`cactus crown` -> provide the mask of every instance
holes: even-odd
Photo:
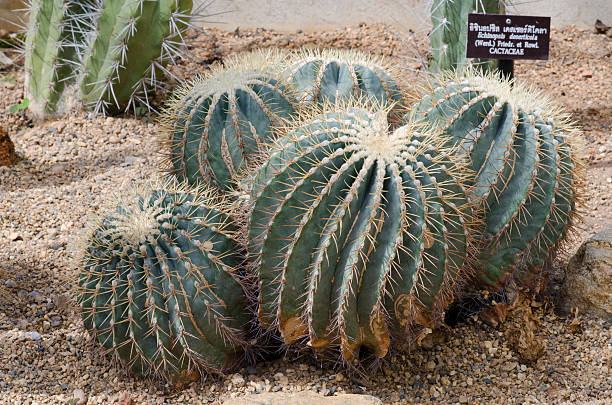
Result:
[[[259,320],[263,326],[278,328],[287,344],[304,338],[312,348],[321,348],[338,344],[345,361],[357,360],[360,346],[368,347],[377,357],[385,356],[393,332],[401,337],[414,325],[436,325],[452,297],[452,290],[470,246],[467,224],[471,207],[462,189],[460,178],[468,172],[457,171],[436,139],[414,122],[390,133],[387,118],[390,107],[372,106],[371,102],[336,102],[302,115],[289,134],[279,139],[268,160],[251,181],[254,204],[250,218],[249,254],[260,279]]]
[[[402,99],[402,93],[399,86],[399,75],[395,67],[383,57],[352,50],[326,49],[303,49],[288,56],[284,74],[285,81],[295,89],[300,100],[307,102],[314,102],[322,106],[327,102],[346,101],[351,97],[364,99],[368,98],[380,104],[394,104],[398,109]],[[391,108],[390,113],[396,112]]]
[[[240,244],[236,242],[238,228],[224,211],[232,208],[223,199],[204,189],[189,189],[173,180],[157,180],[122,197],[112,209],[93,222],[80,243],[78,298],[85,327],[104,348],[129,367],[134,374],[142,376],[158,376],[180,385],[196,380],[203,372],[221,373],[240,362],[249,348],[247,334],[249,319],[248,300],[240,271],[244,258]]]
[[[160,145],[166,156],[169,171],[192,184],[209,183],[226,190],[233,186],[233,179],[250,164],[255,157],[266,149],[274,134],[274,128],[280,126],[294,115],[294,93],[277,79],[277,66],[284,57],[279,51],[269,50],[253,52],[230,59],[223,65],[216,65],[208,74],[199,77],[177,90],[160,118],[162,126]]]
[[[425,120],[451,137],[450,144],[458,148],[458,159],[465,159],[477,174],[474,182],[469,189],[471,197],[483,206],[486,224],[480,257],[481,269],[476,272],[481,282],[489,288],[500,288],[515,274],[522,279],[519,284],[529,286],[555,250],[563,241],[576,217],[576,205],[581,204],[582,160],[580,132],[565,113],[540,92],[516,82],[512,87],[511,82],[492,74],[482,75],[468,70],[463,74],[445,73],[439,81],[434,82],[428,94],[411,111],[412,118]]]

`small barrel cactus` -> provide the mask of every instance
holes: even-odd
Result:
[[[161,119],[163,126],[161,141],[163,152],[168,158],[170,171],[180,179],[192,184],[211,183],[224,190],[231,189],[233,179],[262,154],[272,140],[274,127],[282,125],[294,116],[293,94],[276,77],[274,67],[281,59],[281,54],[262,50],[227,60],[224,65],[213,68],[211,72],[184,86],[175,93]]]
[[[287,68],[285,74],[287,82],[296,90],[297,96],[302,102],[323,104],[327,102],[346,101],[350,98],[370,98],[379,104],[396,103],[396,108],[392,112],[399,108],[402,101],[402,95],[395,72],[391,65],[382,58],[355,51],[329,49],[317,51],[307,49],[290,55]]]
[[[339,344],[343,358],[349,362],[357,360],[360,346],[366,347],[379,358],[387,353],[391,335],[403,336],[414,326],[422,325],[434,327],[452,298],[453,286],[470,247],[468,229],[472,211],[461,186],[462,176],[435,142],[430,142],[411,124],[390,132],[387,122],[388,109],[336,104],[321,112],[310,114],[280,141],[268,160],[254,176],[251,191],[254,198],[249,227],[249,256],[259,275],[259,322],[265,328],[278,329],[285,342],[305,341],[309,346],[320,349]]]
[[[64,88],[76,80],[76,68],[78,64],[79,56],[83,49],[85,34],[91,23],[94,6],[94,0],[32,0],[30,4],[24,52],[25,56],[25,97],[29,99],[29,109],[37,119],[42,119],[64,109],[67,95]]]
[[[165,66],[181,56],[185,31],[189,27],[193,0],[99,0],[96,12],[97,17],[94,27],[88,31],[87,45],[80,68],[79,83],[83,105],[101,113],[112,113],[142,105],[151,108],[147,92],[160,87],[163,83],[163,76],[170,73]]]
[[[461,77],[454,74],[445,75],[423,99],[412,108],[412,118],[428,121],[451,137],[453,146],[458,147],[458,157],[468,160],[472,170],[477,173],[474,182],[468,190],[475,201],[480,201],[485,211],[485,228],[480,256],[480,266],[477,275],[479,285],[491,289],[503,287],[511,277],[518,278],[519,284],[529,286],[568,232],[576,212],[576,201],[581,197],[577,189],[580,183],[579,131],[539,92],[528,90],[517,84],[512,88],[510,81],[500,79],[496,76],[468,72]]]
[[[113,211],[107,213],[95,222],[85,238],[80,261],[79,290],[78,298],[85,327],[96,340],[138,376],[159,376],[177,384],[185,384],[198,378],[201,372],[221,372],[235,365],[243,358],[247,339],[247,326],[250,320],[247,298],[239,270],[245,255],[236,240],[236,226],[223,210],[224,203],[204,189],[188,190],[174,182],[167,181],[154,183],[118,203]]]
[[[483,71],[489,71],[497,68],[497,60],[481,59],[470,60],[466,57],[467,41],[467,18],[470,13],[505,14],[505,4],[508,0],[433,0],[431,6],[431,15],[432,29],[429,37],[432,56],[429,65],[430,71],[436,73],[446,70],[461,70],[471,65],[477,66]]]

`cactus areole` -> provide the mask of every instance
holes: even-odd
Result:
[[[387,121],[388,110],[357,105],[340,107],[338,103],[323,113],[310,115],[283,139],[254,179],[253,190],[255,201],[249,227],[250,255],[260,279],[259,319],[262,326],[278,328],[286,344],[300,341],[320,350],[330,345],[339,345],[345,361],[356,361],[362,345],[381,358],[387,353],[391,335],[404,336],[412,324],[433,326],[437,324],[443,311],[452,299],[452,288],[465,259],[468,246],[466,221],[471,208],[456,177],[457,171],[436,143],[420,142],[422,138],[414,127],[407,125],[390,133]]]
[[[187,190],[173,182],[154,184],[125,198],[111,211],[94,223],[83,244],[79,282],[80,290],[78,299],[85,327],[98,342],[139,376],[159,376],[179,385],[191,382],[205,372],[223,372],[242,359],[245,346],[245,326],[249,321],[246,296],[237,269],[244,259],[234,237],[236,229],[229,217],[220,211],[222,204],[203,190]]]
[[[458,157],[467,159],[476,176],[475,181],[469,189],[470,195],[484,207],[486,225],[480,256],[480,266],[476,273],[479,285],[491,289],[503,287],[511,277],[518,279],[519,283],[529,286],[567,234],[575,215],[576,200],[580,198],[578,189],[580,178],[579,132],[564,114],[559,111],[541,93],[516,85],[513,89],[510,82],[493,75],[485,75],[469,72],[462,76],[447,74],[412,110],[412,119],[424,119],[445,132],[452,140],[451,145],[458,147]]]

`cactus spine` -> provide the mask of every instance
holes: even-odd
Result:
[[[450,135],[462,157],[466,157],[477,174],[470,191],[473,198],[481,203],[485,210],[485,229],[480,256],[480,267],[477,272],[478,284],[491,289],[503,287],[510,278],[516,278],[521,285],[531,286],[534,279],[568,232],[576,214],[576,201],[580,199],[579,189],[581,161],[578,144],[579,132],[569,121],[567,117],[550,104],[542,94],[518,85],[512,88],[511,83],[492,75],[481,76],[472,72],[462,77],[447,74],[432,92],[413,108],[413,118],[423,118]]]
[[[75,80],[79,55],[84,45],[85,32],[89,29],[92,22],[93,1],[67,0],[32,0],[29,9],[29,20],[27,26],[25,46],[25,68],[26,74],[25,97],[29,99],[29,109],[37,119],[41,119],[62,110],[66,100],[65,88]]]
[[[445,155],[446,150],[432,141],[421,142],[413,137],[418,129],[409,124],[390,133],[387,122],[388,109],[338,105],[327,107],[326,113],[308,114],[283,140],[254,178],[252,191],[255,200],[249,224],[249,255],[259,274],[259,320],[263,327],[278,328],[286,344],[304,340],[310,346],[320,350],[339,343],[344,361],[356,361],[362,344],[380,358],[387,353],[392,333],[403,336],[414,325],[434,326],[451,300],[453,285],[464,262],[469,246],[467,225],[472,211],[456,175],[458,171]]]
[[[357,98],[369,98],[380,104],[397,103],[396,109],[400,107],[402,96],[394,70],[383,58],[375,57],[360,52],[330,49],[320,51],[304,50],[290,56],[286,73],[286,79],[291,86],[296,89],[298,98],[304,103],[317,103],[322,106],[325,102],[347,101],[350,97]]]
[[[88,45],[83,57],[79,81],[82,102],[87,107],[93,108],[98,113],[116,112],[142,105],[152,108],[148,98],[148,91],[162,87],[163,81],[161,77],[170,73],[165,66],[181,56],[185,30],[190,26],[189,20],[193,4],[193,0],[98,0],[98,16],[95,29],[88,33]]]
[[[176,92],[161,120],[165,129],[162,138],[162,146],[168,158],[171,173],[192,184],[211,183],[227,191],[232,185],[232,180],[260,155],[272,140],[273,128],[280,125],[294,115],[293,96],[284,85],[275,78],[273,67],[281,58],[280,53],[256,52],[226,61],[225,66],[217,66],[208,74],[184,86]]]
[[[157,182],[122,199],[114,209],[94,223],[84,242],[80,267],[78,300],[86,328],[98,342],[130,368],[138,376],[160,376],[176,384],[183,384],[197,379],[201,372],[221,372],[236,364],[240,360],[247,345],[245,327],[248,323],[247,299],[238,270],[244,257],[236,239],[236,227],[223,211],[224,203],[204,189],[188,190],[174,182]]]
[[[477,66],[483,71],[495,70],[497,66],[497,61],[485,59],[468,60],[466,56],[467,42],[467,18],[469,13],[505,14],[505,0],[433,0],[431,7],[431,15],[432,29],[429,37],[432,56],[429,66],[431,72],[437,73],[446,70],[461,70],[471,65]]]

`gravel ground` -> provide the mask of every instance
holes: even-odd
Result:
[[[71,304],[76,270],[71,261],[71,246],[87,219],[112,193],[118,193],[154,173],[159,162],[154,143],[156,124],[132,117],[102,118],[79,114],[31,128],[22,115],[3,114],[0,121],[15,143],[19,161],[11,168],[0,168],[0,403],[71,403],[130,403],[215,403],[230,397],[263,391],[298,391],[308,389],[328,395],[343,393],[365,393],[379,397],[386,403],[610,403],[612,399],[612,339],[609,327],[592,318],[563,319],[556,316],[548,302],[526,303],[537,326],[535,337],[544,354],[534,363],[521,363],[521,352],[512,345],[512,326],[520,328],[517,312],[506,323],[495,329],[473,319],[453,329],[437,331],[408,354],[392,355],[381,368],[364,380],[351,378],[305,359],[285,358],[261,363],[224,378],[210,379],[177,393],[167,386],[133,379],[121,372],[92,344]],[[587,172],[587,204],[583,210],[584,222],[570,251],[559,256],[557,267],[563,268],[568,256],[580,243],[612,221],[612,41],[604,35],[571,28],[553,32],[550,62],[517,62],[516,76],[546,91],[573,114],[585,131],[590,166]],[[363,49],[390,57],[400,65],[406,44],[382,25],[363,25],[318,33],[279,33],[265,30],[233,32],[211,29],[190,39],[197,45],[193,59],[174,68],[179,77],[207,69],[208,65],[226,55],[261,46],[290,47],[312,45]],[[0,82],[0,113],[22,99],[23,67],[11,71],[3,72]]]

